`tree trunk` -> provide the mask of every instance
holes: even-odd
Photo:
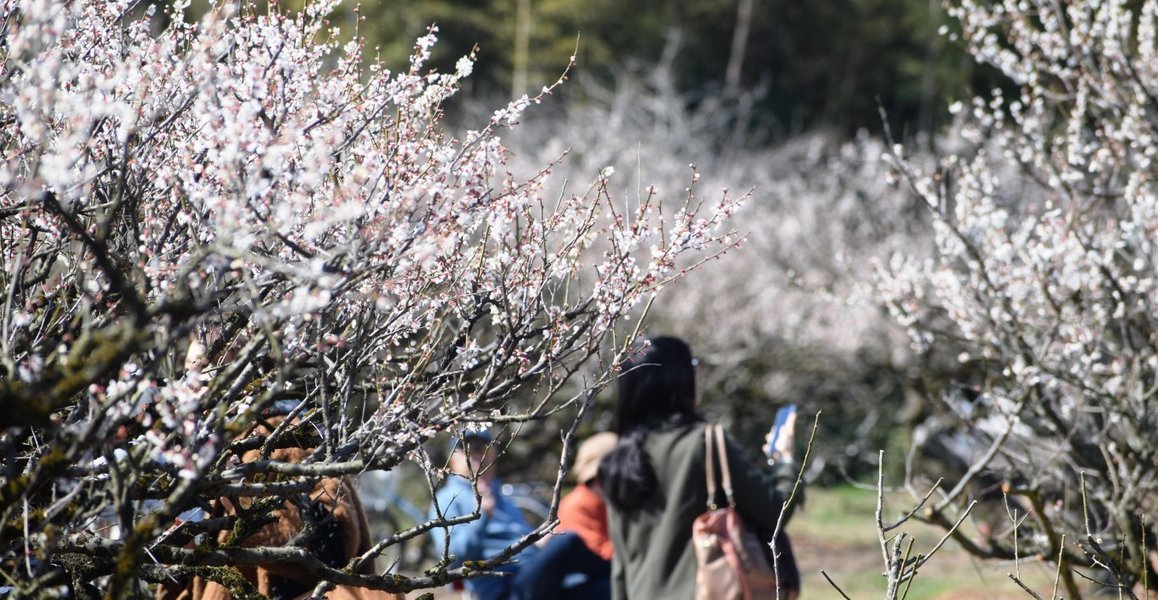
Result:
[[[736,94],[740,88],[743,61],[750,32],[753,9],[753,0],[738,0],[736,23],[733,36],[730,55],[725,75],[725,89],[728,94]]]

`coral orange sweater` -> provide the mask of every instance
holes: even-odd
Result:
[[[558,511],[559,530],[576,532],[590,550],[604,559],[610,561],[612,557],[612,545],[608,532],[607,511],[605,501],[600,493],[587,484],[579,484],[571,492],[561,499]]]

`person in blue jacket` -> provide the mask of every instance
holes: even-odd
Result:
[[[464,523],[434,529],[430,532],[438,557],[449,553],[453,558],[452,567],[461,565],[464,561],[481,560],[494,556],[532,530],[518,507],[502,493],[502,483],[497,477],[493,464],[498,452],[492,445],[492,437],[487,430],[466,430],[461,438],[453,439],[448,467],[451,473],[436,493],[429,518],[444,520],[477,514],[477,518]],[[521,561],[528,559],[537,549],[532,545],[521,551],[514,561],[495,570],[509,572],[512,576],[485,575],[466,579],[466,590],[479,600],[499,600],[509,598],[513,576],[517,572]],[[471,480],[476,479],[479,499]]]

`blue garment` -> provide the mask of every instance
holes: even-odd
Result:
[[[490,515],[482,514],[477,519],[450,527],[449,553],[455,557],[454,566],[458,566],[468,560],[481,560],[492,557],[531,531],[520,509],[508,498],[501,493],[502,483],[496,480],[490,485],[496,494],[494,507]],[[436,502],[445,518],[450,519],[475,513],[478,508],[473,487],[466,478],[451,475],[435,495]],[[506,600],[511,587],[511,577],[483,576],[466,579],[465,586],[480,600]],[[446,528],[435,528],[430,533],[437,553],[440,557],[446,548]],[[535,546],[523,550],[518,556],[519,560],[527,560],[535,551]],[[519,566],[517,562],[496,569],[516,574]],[[429,513],[431,519],[438,518],[433,505]]]
[[[573,532],[552,534],[546,543],[534,556],[525,562],[521,570],[513,579],[512,598],[519,600],[611,600],[611,582],[610,577],[611,563],[590,550],[579,535]]]

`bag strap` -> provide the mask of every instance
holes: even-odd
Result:
[[[715,467],[714,450],[712,442],[714,427],[712,424],[708,424],[704,427],[705,439],[705,461],[707,497],[707,506],[709,510],[716,510],[717,506],[715,502],[717,491],[715,473]]]
[[[722,477],[723,488],[730,508],[735,508],[736,504],[733,495],[733,489],[727,457],[725,434],[721,425],[715,423],[716,434],[717,454],[717,458],[720,462],[720,468]]]
[[[727,458],[725,434],[721,425],[717,424],[706,424],[705,429],[705,467],[707,483],[707,491],[708,495],[707,504],[709,510],[714,510],[718,508],[715,502],[717,493],[715,470],[718,460],[722,478],[723,488],[729,507],[735,508],[732,484]],[[713,448],[713,437],[715,437],[715,443]]]

